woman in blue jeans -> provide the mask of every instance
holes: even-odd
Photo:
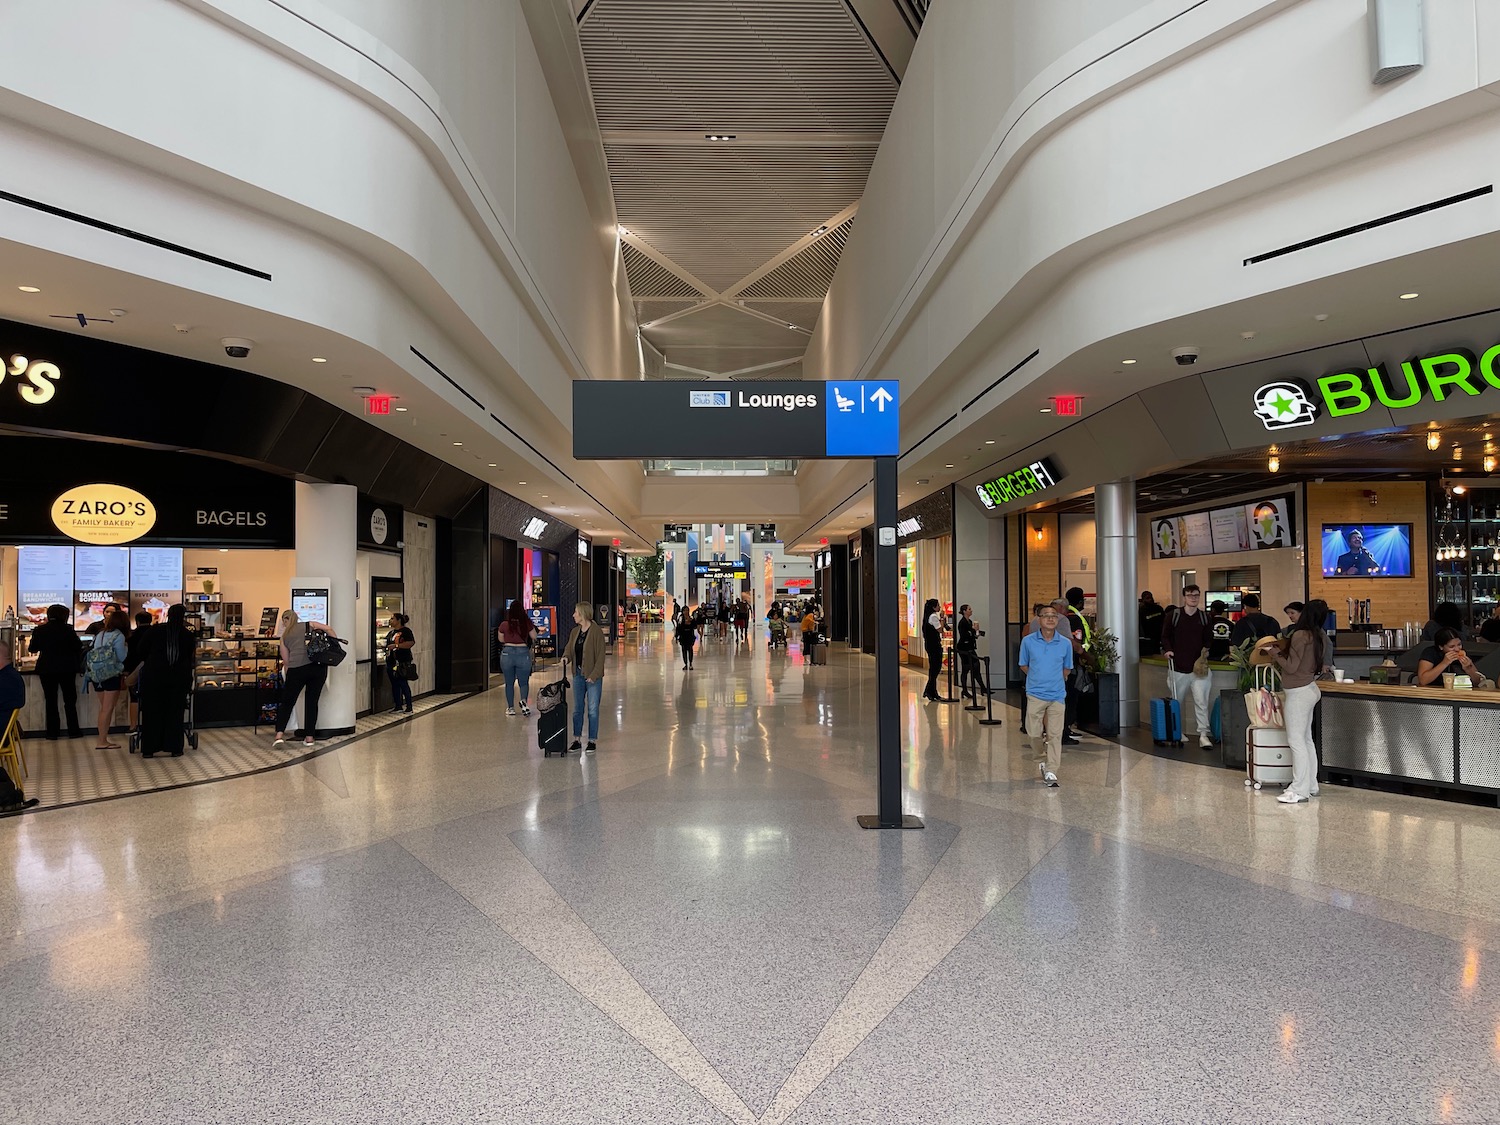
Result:
[[[522,607],[520,600],[516,599],[510,605],[498,631],[498,638],[501,644],[501,668],[504,678],[508,716],[516,716],[516,689],[519,684],[521,715],[529,715],[529,680],[532,670],[532,636],[535,628]]]
[[[606,644],[601,630],[594,625],[592,603],[578,602],[573,613],[575,626],[563,650],[563,656],[573,667],[572,683],[574,694],[574,704],[572,720],[573,738],[569,751],[582,749],[583,720],[586,708],[588,723],[588,741],[584,753],[595,754],[598,729]]]

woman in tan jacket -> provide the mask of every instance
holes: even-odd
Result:
[[[584,753],[595,754],[598,729],[606,646],[602,631],[594,624],[592,603],[578,602],[573,615],[575,625],[563,650],[563,657],[573,668],[572,682],[574,697],[572,722],[574,739],[569,748],[574,751],[581,749],[583,720],[586,706],[588,721],[588,741]]]

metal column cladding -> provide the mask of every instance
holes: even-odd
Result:
[[[574,457],[583,460],[671,458],[696,459],[804,459],[894,456],[899,453],[899,384],[894,381],[828,382],[811,380],[743,383],[658,381],[580,381],[574,383]]]

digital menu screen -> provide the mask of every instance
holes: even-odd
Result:
[[[106,604],[128,605],[130,585],[130,547],[79,547],[74,549],[74,628],[85,631],[94,622],[103,620]]]
[[[47,606],[58,604],[71,607],[74,591],[74,548],[70,546],[23,546],[17,549],[18,611],[21,620],[27,628],[46,622]]]
[[[296,613],[299,621],[304,622],[315,621],[324,625],[328,625],[328,599],[329,593],[327,589],[304,589],[292,589],[291,607]]]
[[[130,612],[133,619],[139,611],[151,614],[153,624],[164,622],[168,608],[182,600],[183,552],[181,548],[130,548]]]

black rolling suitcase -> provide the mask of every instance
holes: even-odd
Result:
[[[542,688],[538,694],[538,742],[546,757],[556,754],[564,757],[567,752],[567,724],[568,718],[567,695],[567,679],[563,678]]]

